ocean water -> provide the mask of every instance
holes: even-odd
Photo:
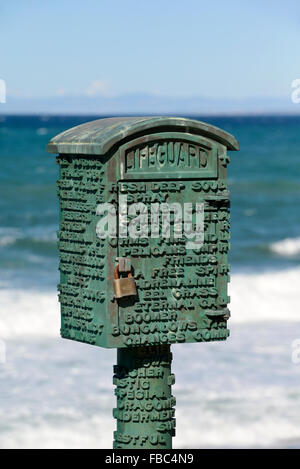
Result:
[[[199,120],[205,120],[234,134],[241,144],[241,152],[232,152],[229,171],[232,229],[230,260],[232,267],[230,290],[232,316],[230,320],[231,336],[227,342],[221,343],[175,345],[173,349],[176,383],[172,391],[177,399],[177,435],[173,442],[176,448],[207,448],[252,447],[300,448],[300,365],[296,348],[300,338],[300,117],[229,117],[223,118],[199,116]],[[59,311],[56,288],[58,281],[56,235],[58,224],[58,207],[56,192],[57,167],[54,156],[46,154],[45,147],[51,137],[68,128],[95,118],[91,117],[0,117],[0,358],[0,448],[109,448],[112,444],[112,433],[115,427],[112,410],[115,405],[112,382],[112,367],[116,360],[116,352],[59,339]]]

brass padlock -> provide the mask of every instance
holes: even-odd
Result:
[[[118,298],[117,299],[129,296],[136,296],[137,292],[134,277],[133,277],[131,272],[128,272],[128,277],[119,278],[119,265],[118,263],[114,270],[114,286],[115,298]]]

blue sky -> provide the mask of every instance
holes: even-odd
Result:
[[[61,96],[70,94],[92,96],[100,95],[113,96],[131,93],[153,93],[158,95],[179,97],[198,96],[230,98],[253,97],[282,97],[290,94],[291,82],[300,76],[300,1],[254,0],[217,0],[208,2],[200,0],[86,0],[82,1],[72,0],[10,0],[1,2],[0,15],[1,64],[0,77],[6,81],[8,94],[17,96],[40,97]]]

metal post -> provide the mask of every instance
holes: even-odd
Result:
[[[121,348],[117,350],[117,364],[114,368],[114,382],[116,386],[115,393],[117,397],[117,406],[112,413],[117,420],[117,429],[114,433],[114,449],[172,449],[172,438],[175,434],[175,411],[174,407],[176,402],[171,392],[171,386],[175,381],[175,377],[171,372],[172,355],[170,351],[170,345],[160,345],[156,346],[148,346]]]

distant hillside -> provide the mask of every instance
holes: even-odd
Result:
[[[199,97],[181,98],[164,97],[155,95],[145,94],[132,94],[114,97],[104,97],[96,96],[92,97],[82,96],[65,96],[49,98],[18,98],[8,96],[6,104],[0,104],[0,114],[92,114],[143,114],[141,113],[158,114],[213,114],[300,114],[300,104],[293,104],[289,95],[285,98],[256,98],[234,99],[219,99]]]

